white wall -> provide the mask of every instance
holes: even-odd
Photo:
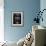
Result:
[[[4,41],[4,2],[3,4],[4,0],[0,0],[0,42]]]

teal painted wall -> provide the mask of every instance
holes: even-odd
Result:
[[[43,23],[41,20],[40,25],[41,25],[46,27],[46,10],[43,12],[42,18],[43,16]],[[46,9],[46,4],[46,0],[41,0],[40,3],[40,10],[43,11],[41,10]]]
[[[25,36],[30,30],[31,32],[32,26],[32,22],[34,18],[35,17],[36,17],[35,11],[36,12],[40,10],[37,9],[40,9],[40,0],[4,0],[4,34],[5,38],[4,36],[5,40],[10,41],[17,41],[21,38]],[[24,13],[24,26],[22,27],[14,27],[11,25],[11,21],[12,11],[23,11]]]

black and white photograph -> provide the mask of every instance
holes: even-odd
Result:
[[[23,12],[17,12],[19,11],[15,12],[12,12],[12,26],[23,26]]]

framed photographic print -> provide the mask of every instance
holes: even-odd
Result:
[[[24,15],[23,17],[23,12],[15,11],[17,12],[12,12],[12,26],[23,26],[23,21],[24,17],[23,19]]]

